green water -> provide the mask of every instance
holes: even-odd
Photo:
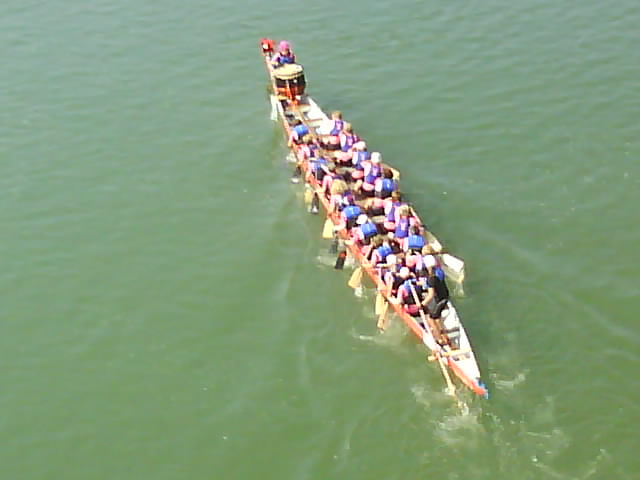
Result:
[[[369,3],[236,2],[111,0],[53,2],[6,0],[0,4],[0,234],[0,379],[0,479],[7,479],[479,479],[640,479],[637,433],[640,354],[637,209],[640,202],[639,4],[628,0],[616,2],[420,2]],[[492,396],[489,401],[461,393],[470,410],[463,414],[445,393],[441,374],[398,321],[384,335],[376,334],[371,295],[359,300],[345,285],[349,272],[335,273],[321,235],[322,220],[304,212],[300,187],[291,185],[282,134],[269,119],[265,74],[256,44],[262,35],[290,38],[307,71],[310,92],[327,109],[340,108],[367,142],[403,173],[402,186],[433,231],[467,264],[466,296],[457,301]]]

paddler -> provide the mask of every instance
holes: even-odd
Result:
[[[367,161],[371,158],[371,154],[367,150],[367,146],[365,142],[361,140],[355,143],[353,147],[354,151],[351,160],[354,169],[351,173],[351,178],[355,181],[361,180],[364,176],[364,169],[363,162]]]
[[[383,176],[375,181],[374,188],[374,196],[368,199],[366,203],[367,213],[371,216],[380,216],[385,215],[385,200],[392,195],[392,193],[395,189],[396,185],[393,179],[393,174],[391,170],[387,168],[383,168]]]
[[[420,316],[420,310],[424,307],[421,305],[423,293],[423,285],[418,283],[415,278],[412,278],[409,270],[408,267],[403,267],[400,272],[400,276],[406,279],[398,289],[396,297],[396,302],[402,305],[405,312],[414,317]],[[414,291],[416,295],[414,297]]]
[[[422,250],[425,245],[425,241],[420,232],[420,228],[416,225],[410,227],[409,234],[406,241],[406,248],[408,252],[412,254],[416,254],[420,255]]]
[[[428,256],[424,267],[426,270],[426,278],[427,288],[426,295],[422,303],[426,307],[428,323],[436,340],[439,344],[444,345],[448,343],[448,339],[443,331],[441,324],[441,315],[448,302],[449,296],[449,292],[444,279],[440,279],[434,272],[434,268],[437,263],[433,256]]]
[[[383,224],[386,230],[390,232],[395,231],[396,225],[396,211],[399,207],[403,205],[401,193],[398,191],[392,192],[391,199],[385,199],[384,204],[385,220]]]
[[[385,282],[387,286],[387,290],[389,293],[389,298],[392,303],[399,303],[398,297],[398,291],[400,287],[404,284],[404,282],[410,278],[411,274],[410,270],[406,267],[402,267],[396,272],[394,268],[385,274]]]
[[[406,257],[406,263],[409,268],[414,272],[420,270],[423,266],[423,261],[421,251],[424,241],[421,236],[417,234],[417,228],[412,226],[414,234],[409,236],[407,240],[408,246]]]
[[[272,67],[277,68],[286,64],[291,64],[295,63],[295,56],[292,51],[288,42],[283,39],[279,44],[279,50],[277,54],[272,58]]]
[[[383,207],[383,200],[389,198],[392,194],[397,188],[397,184],[393,178],[393,173],[391,169],[387,168],[383,168],[382,177],[377,179],[374,183],[374,190],[376,199],[380,199],[380,206]]]
[[[418,269],[427,269],[430,265],[433,272],[440,280],[445,281],[446,276],[444,271],[442,267],[434,255],[436,253],[430,245],[425,245],[422,250],[422,261],[418,267]]]
[[[378,233],[377,227],[369,218],[366,214],[360,214],[356,221],[357,227],[352,229],[351,237],[349,241],[352,244],[368,245],[373,237],[375,237]]]
[[[374,196],[374,185],[376,180],[382,176],[382,165],[381,167],[382,155],[378,152],[372,152],[370,160],[363,162],[363,171],[364,177],[362,181],[358,181],[355,187],[361,189],[364,196],[369,197]]]
[[[329,210],[332,212],[337,212],[342,205],[343,196],[348,190],[348,185],[343,179],[339,178],[335,178],[331,183],[330,189],[329,206]]]
[[[288,140],[288,147],[291,148],[295,145],[298,145],[302,143],[304,137],[309,134],[309,130],[307,126],[298,118],[294,123],[291,129],[290,134]]]
[[[324,145],[327,150],[340,150],[340,140],[339,136],[344,128],[345,123],[342,118],[342,113],[339,111],[333,111],[331,114],[331,118],[328,124],[323,124],[317,132],[325,137],[323,141]]]
[[[371,257],[371,262],[374,266],[381,263],[385,263],[387,261],[387,257],[393,253],[393,251],[390,245],[390,242],[388,238],[383,238],[378,247],[373,250]]]
[[[319,147],[317,143],[310,134],[307,134],[302,137],[302,140],[299,146],[299,151],[302,155],[304,159],[308,159],[312,157],[317,157],[319,151]]]
[[[343,208],[341,214],[340,219],[340,223],[335,226],[334,229],[335,231],[339,231],[346,228],[348,230],[352,229],[358,218],[362,212],[359,206],[355,204],[352,196],[348,201],[350,202]]]
[[[406,239],[409,235],[409,230],[412,224],[412,218],[408,205],[403,205],[396,210],[396,227],[394,232],[395,238],[399,241],[405,251]]]

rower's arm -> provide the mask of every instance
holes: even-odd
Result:
[[[423,307],[424,306],[428,305],[430,301],[434,298],[435,292],[434,288],[430,287],[429,287],[425,298],[422,302]]]

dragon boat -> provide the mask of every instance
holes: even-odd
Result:
[[[433,333],[426,322],[421,323],[405,311],[402,306],[388,296],[381,269],[373,266],[366,258],[358,245],[348,241],[349,231],[344,228],[336,232],[341,244],[342,264],[347,251],[351,256],[361,272],[365,272],[377,289],[377,296],[382,298],[387,307],[391,306],[397,315],[428,349],[428,360],[439,364],[450,393],[455,394],[455,386],[451,379],[450,372],[475,394],[488,398],[488,390],[482,381],[480,372],[472,346],[459,315],[452,301],[448,299],[441,315],[442,327],[449,341],[445,346],[437,342]],[[264,37],[260,42],[260,47],[270,83],[269,95],[272,109],[272,119],[279,122],[286,137],[290,136],[293,126],[300,122],[307,127],[310,135],[318,137],[322,127],[332,121],[314,99],[306,93],[306,80],[303,66],[297,63],[274,67],[271,62],[274,55],[273,41]],[[311,172],[311,161],[304,156],[299,145],[295,144],[291,147],[297,165],[304,175],[304,187],[318,206],[322,206],[331,225],[340,225],[340,213],[331,211],[329,195],[323,192],[320,184]],[[445,251],[435,235],[426,229],[418,214],[412,208],[412,214],[422,229],[422,235],[438,259],[449,281],[455,283],[461,292],[464,278],[464,261]],[[401,173],[387,164],[394,174],[398,181]],[[332,151],[322,151],[323,156],[331,158]]]

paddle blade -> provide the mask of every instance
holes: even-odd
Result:
[[[382,311],[382,308],[384,304],[384,298],[381,293],[378,292],[376,296],[375,303],[374,311],[376,315],[380,315]]]
[[[271,107],[270,117],[272,121],[277,121],[278,119],[278,103],[277,98],[273,95],[270,96],[271,104],[272,109]]]
[[[465,273],[464,266],[464,261],[450,254],[445,253],[441,255],[442,262],[445,272],[454,282],[461,283],[464,281]]]
[[[348,286],[355,289],[359,287],[360,287],[362,278],[363,271],[362,267],[357,267],[354,271],[348,282]]]
[[[314,193],[311,201],[311,205],[309,209],[309,213],[313,214],[317,214],[319,211],[320,202],[319,197],[317,193]]]
[[[308,188],[307,188],[304,193],[304,203],[308,206],[311,202],[313,198],[314,193],[312,189]]]
[[[378,318],[377,327],[379,330],[384,331],[386,327],[386,320],[389,303],[388,302],[384,302],[380,313]]]
[[[338,254],[334,268],[338,270],[342,270],[347,256],[347,252],[343,250]]]
[[[302,174],[302,170],[300,166],[301,165],[297,165],[291,177],[291,182],[296,184],[300,182],[300,178]]]
[[[334,237],[331,243],[329,248],[329,252],[330,254],[334,254],[338,252],[339,240],[337,236],[335,237]]]
[[[326,239],[330,239],[333,238],[333,223],[330,218],[327,218],[324,224],[322,232],[322,238]]]

